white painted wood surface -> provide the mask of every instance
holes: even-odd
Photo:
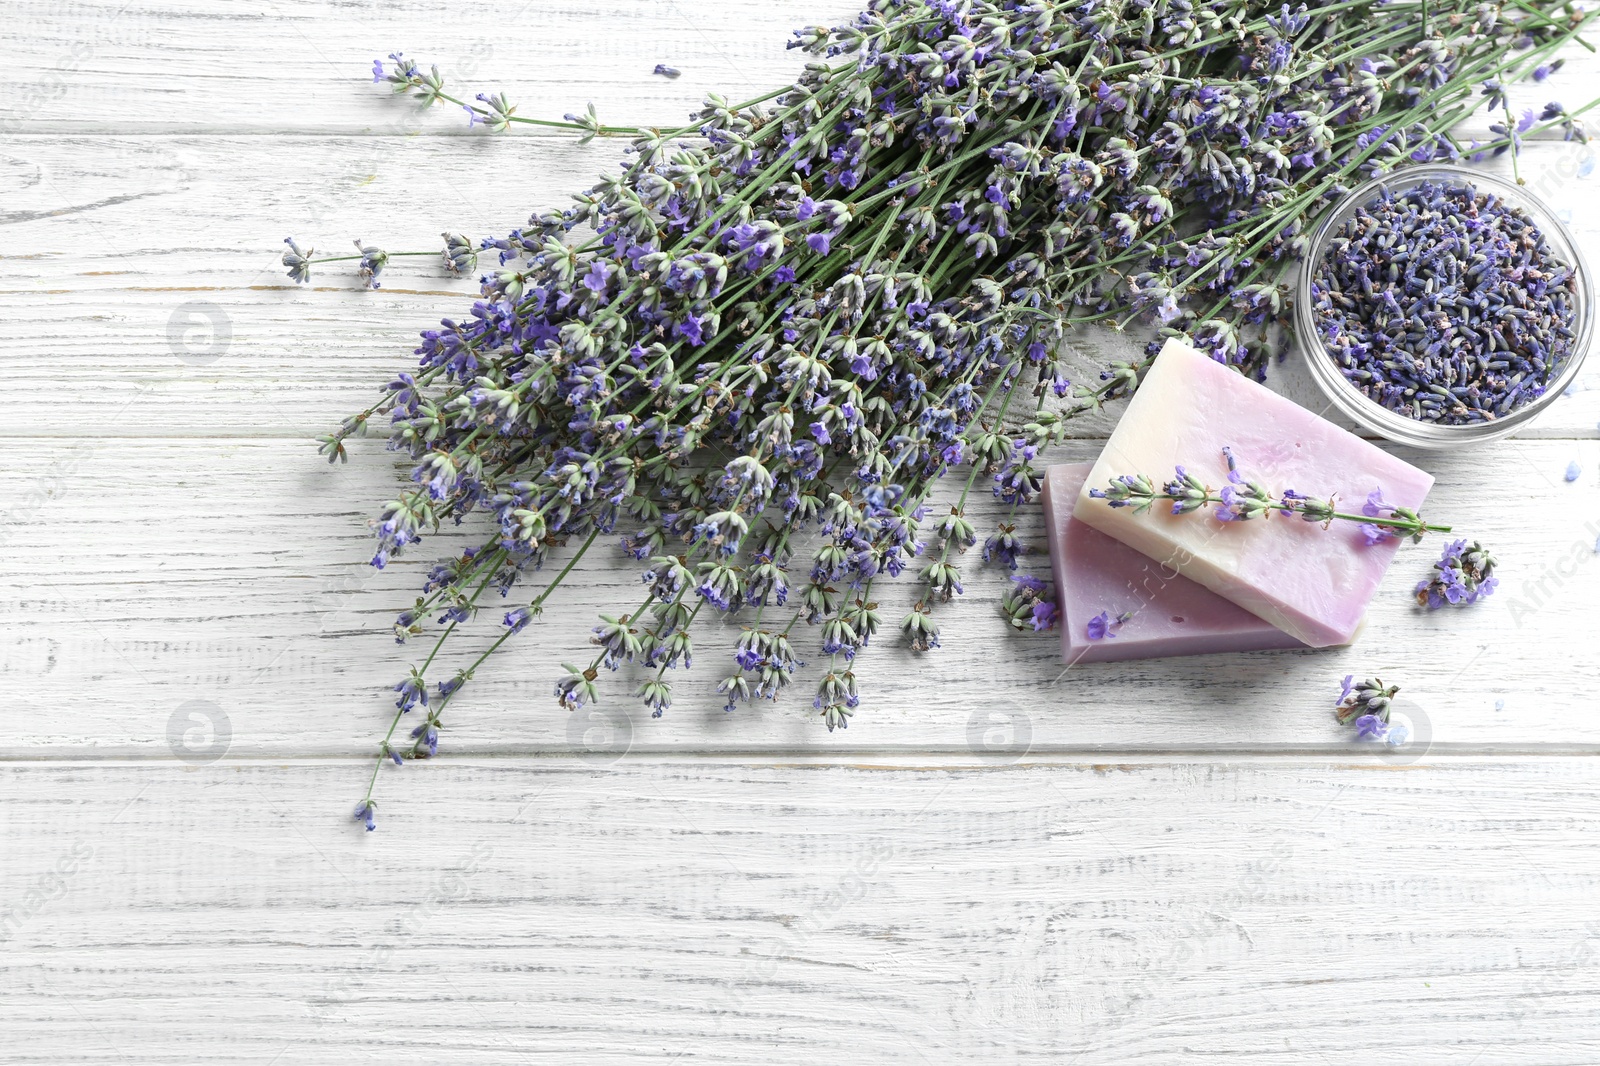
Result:
[[[1438,475],[1434,511],[1502,556],[1502,592],[1473,610],[1418,616],[1404,596],[1432,559],[1428,547],[1405,549],[1355,649],[1080,667],[1062,675],[1052,638],[1008,635],[995,614],[1004,575],[972,568],[967,597],[942,613],[947,647],[919,660],[887,640],[862,660],[868,699],[847,733],[826,734],[803,697],[725,716],[702,676],[659,721],[614,698],[586,718],[563,715],[548,697],[557,662],[581,652],[591,617],[635,589],[634,571],[597,552],[567,597],[485,670],[450,717],[440,761],[384,774],[378,834],[347,821],[408,655],[385,632],[446,536],[380,575],[367,568],[366,518],[391,490],[398,468],[374,441],[337,470],[317,463],[308,443],[406,362],[417,330],[466,306],[471,285],[444,280],[430,260],[395,260],[380,292],[359,292],[335,266],[296,290],[276,265],[283,235],[335,249],[356,237],[431,250],[441,229],[499,234],[586,185],[622,148],[539,133],[487,139],[443,109],[421,114],[366,81],[371,58],[398,48],[512,95],[525,114],[556,116],[593,100],[608,122],[675,122],[708,90],[751,96],[785,82],[801,60],[782,48],[789,28],[848,16],[852,5],[739,0],[447,3],[12,1],[0,37],[0,361],[8,386],[0,439],[0,1062],[277,1062],[922,1062],[1600,1064],[1599,802],[1600,369],[1519,440],[1481,453],[1413,457]],[[1400,680],[1422,740],[1402,754],[1353,746],[1328,714],[1337,677],[1352,670]],[[1600,229],[1596,149],[1548,142],[1528,148],[1522,171],[1591,246]],[[1581,102],[1600,91],[1600,63],[1579,51],[1566,71],[1518,99]],[[1091,457],[1109,422],[1086,422],[1062,460]],[[1288,365],[1273,386],[1314,403],[1311,386]],[[1078,340],[1086,366],[1119,348],[1115,337]],[[882,597],[893,615],[913,597],[908,584]],[[685,71],[676,82],[649,75],[658,61]]]

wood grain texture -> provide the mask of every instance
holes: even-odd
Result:
[[[1294,759],[1215,764],[1030,765],[997,770],[958,765],[767,766],[731,761],[624,761],[606,769],[562,760],[460,760],[417,768],[373,835],[326,810],[362,773],[353,763],[222,763],[199,770],[117,764],[0,766],[0,826],[8,845],[0,876],[0,983],[7,1062],[508,1063],[538,1056],[565,1063],[1042,1062],[1180,1064],[1203,1062],[1562,1066],[1600,1059],[1596,839],[1600,785],[1595,759],[1444,763],[1390,773]]]
[[[398,49],[424,65],[438,64],[453,94],[468,100],[481,91],[505,91],[524,116],[557,120],[593,101],[604,121],[613,125],[681,125],[709,91],[735,101],[752,98],[789,82],[806,58],[784,49],[793,29],[820,21],[835,25],[858,10],[849,0],[812,3],[788,0],[508,0],[463,7],[443,0],[279,0],[257,5],[237,0],[87,0],[65,5],[45,0],[14,0],[0,34],[0,45],[15,59],[0,72],[0,132],[369,133],[410,133],[473,136],[461,111],[449,106],[421,115],[415,107],[394,108],[371,79],[372,61]],[[650,73],[659,62],[683,71],[675,81]]]
[[[382,573],[370,569],[367,521],[400,477],[375,441],[345,467],[326,467],[305,442],[245,440],[107,440],[86,444],[40,439],[9,442],[0,459],[0,480],[24,487],[24,506],[0,527],[8,564],[0,585],[0,653],[7,678],[47,712],[0,717],[0,738],[16,750],[164,754],[169,716],[188,701],[210,701],[231,719],[235,752],[288,754],[369,752],[387,721],[391,685],[426,652],[426,641],[398,648],[388,630],[396,613],[410,604],[433,560],[460,548],[479,524],[425,542]],[[938,610],[945,646],[919,658],[886,631],[859,661],[866,703],[847,733],[826,734],[809,704],[821,668],[809,666],[786,698],[726,714],[712,689],[731,653],[737,625],[705,628],[672,711],[653,721],[627,695],[640,679],[627,670],[609,676],[603,710],[644,750],[960,750],[989,730],[989,714],[1017,715],[1009,747],[1214,750],[1347,745],[1329,713],[1338,678],[1348,672],[1392,678],[1431,718],[1436,741],[1473,749],[1600,745],[1600,721],[1592,714],[1600,664],[1588,651],[1599,638],[1600,449],[1594,442],[1527,441],[1427,460],[1438,479],[1428,512],[1500,553],[1502,590],[1473,609],[1421,612],[1408,595],[1434,559],[1438,544],[1403,547],[1353,648],[1062,667],[1055,634],[1012,634],[996,611],[1006,575],[967,557],[967,595]],[[450,717],[444,748],[459,751],[565,750],[578,727],[550,696],[562,662],[586,659],[596,614],[632,611],[640,599],[638,569],[613,548],[597,546],[539,620],[483,668]],[[495,633],[508,604],[493,602],[433,677],[447,677]],[[918,595],[910,577],[879,587],[887,626],[894,627]],[[973,518],[985,532],[1006,513],[980,490]],[[1020,531],[1039,544],[1042,524],[1036,505],[1020,514]],[[816,634],[802,626],[796,644],[803,658],[815,658]],[[1063,447],[1063,460],[1091,458],[1096,442]],[[1561,479],[1574,458],[1586,472],[1576,484]],[[1049,573],[1042,557],[1027,569]]]
[[[734,632],[706,632],[692,680],[660,721],[633,710],[621,674],[592,714],[565,715],[549,699],[558,661],[582,655],[595,612],[636,600],[638,577],[610,551],[596,552],[547,615],[483,670],[449,719],[439,761],[384,769],[378,834],[347,820],[391,711],[389,687],[422,649],[394,645],[386,628],[454,532],[377,574],[365,521],[403,476],[376,441],[330,470],[308,444],[409,362],[417,330],[469,306],[474,286],[444,279],[432,259],[395,259],[379,292],[360,292],[338,265],[296,290],[277,265],[284,235],[339,252],[357,236],[392,249],[434,250],[444,228],[480,236],[506,232],[616,166],[625,143],[534,132],[490,139],[448,107],[425,113],[369,84],[370,60],[397,48],[442,66],[457,88],[507,91],[525,116],[556,117],[593,101],[606,122],[678,123],[711,89],[746,98],[787,83],[804,59],[782,47],[792,27],[847,18],[856,5],[785,0],[520,0],[467,7],[438,0],[76,0],[10,0],[0,29],[0,324],[0,684],[0,1059],[7,1063],[622,1063],[1009,1062],[1557,1066],[1600,1063],[1598,803],[1600,368],[1516,442],[1462,455],[1407,455],[1439,476],[1433,511],[1502,556],[1501,593],[1472,611],[1418,614],[1404,597],[1434,549],[1404,549],[1357,648],[1079,667],[1062,675],[1054,637],[1007,634],[995,610],[1005,576],[969,563],[966,597],[940,611],[946,647],[918,659],[886,635],[861,663],[867,702],[847,733],[826,734],[808,705],[813,668],[786,702],[724,714],[709,687]],[[1399,680],[1420,739],[1402,752],[1353,744],[1328,714],[1338,677],[1354,670]],[[1521,172],[1588,244],[1600,235],[1595,149],[1544,142],[1527,148]],[[1600,62],[1576,49],[1565,72],[1513,96],[1517,108],[1600,92]],[[1086,332],[1072,341],[1084,375],[1137,342]],[[1315,388],[1293,362],[1274,371],[1271,387],[1320,410]],[[1061,460],[1091,458],[1114,418],[1085,419]],[[882,596],[891,623],[913,598],[905,581]]]

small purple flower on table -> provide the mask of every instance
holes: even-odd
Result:
[[[1391,713],[1394,696],[1398,691],[1398,685],[1386,685],[1379,679],[1369,679],[1356,684],[1353,675],[1347,675],[1342,679],[1340,697],[1336,705],[1335,715],[1340,724],[1354,724],[1359,740],[1381,740],[1386,738],[1391,726]]]
[[[289,246],[289,250],[283,254],[282,263],[288,269],[287,273],[291,280],[298,284],[310,282],[312,257],[314,250],[301,250],[293,238],[285,238],[284,243]]]
[[[1470,605],[1492,594],[1499,582],[1494,575],[1496,560],[1479,542],[1469,543],[1463,539],[1448,543],[1439,560],[1433,564],[1434,574],[1432,578],[1418,582],[1414,591],[1418,605],[1434,610],[1450,605]]]
[[[1055,627],[1061,618],[1054,587],[1041,579],[1027,574],[1020,574],[1011,577],[1014,587],[1002,598],[1002,608],[1013,628],[1020,630],[1044,631]]]

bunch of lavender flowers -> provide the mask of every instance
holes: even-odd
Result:
[[[1417,583],[1415,593],[1418,604],[1434,611],[1448,605],[1469,605],[1492,594],[1499,581],[1494,575],[1496,560],[1477,540],[1469,543],[1462,538],[1447,544],[1440,558],[1433,565],[1434,577]]]
[[[1261,376],[1288,310],[1279,268],[1305,248],[1304,224],[1354,182],[1407,161],[1457,157],[1448,129],[1479,106],[1482,81],[1513,82],[1545,63],[1592,18],[1560,3],[1427,3],[1354,0],[1312,8],[1223,0],[1198,8],[1184,0],[1067,4],[875,0],[848,25],[801,30],[794,43],[816,57],[793,86],[739,105],[715,96],[680,130],[604,126],[591,109],[559,123],[527,119],[500,93],[467,102],[447,93],[442,76],[397,56],[373,77],[428,103],[455,103],[492,133],[532,120],[596,136],[632,134],[628,160],[564,211],[545,211],[483,249],[497,258],[470,313],[423,334],[417,369],[396,375],[379,400],[322,441],[330,460],[377,415],[387,420],[390,445],[413,459],[412,486],[385,505],[376,523],[379,567],[440,526],[481,511],[492,528],[480,548],[438,564],[396,635],[435,635],[423,674],[492,591],[514,604],[487,656],[536,617],[582,556],[604,537],[642,568],[640,600],[596,628],[599,651],[556,683],[559,704],[574,709],[599,697],[601,672],[628,666],[645,677],[635,693],[656,715],[671,708],[670,668],[688,665],[697,618],[743,612],[749,634],[723,662],[729,705],[779,696],[802,668],[795,641],[821,652],[823,720],[840,725],[838,680],[880,628],[874,590],[932,552],[947,564],[922,574],[929,591],[899,628],[919,651],[938,646],[937,605],[961,590],[954,558],[976,539],[967,521],[930,521],[927,495],[948,468],[964,463],[1012,507],[1037,495],[1039,451],[1066,436],[1071,418],[1132,391],[1164,336],[1176,336],[1238,370]],[[1160,325],[1145,361],[1109,365],[1097,383],[1073,385],[1061,360],[1061,337],[1080,324],[1125,329],[1142,320]],[[432,710],[453,699],[482,657],[451,673]],[[436,740],[425,732],[403,755],[429,756]],[[552,558],[562,562],[553,579],[531,579]]]

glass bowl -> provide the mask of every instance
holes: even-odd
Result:
[[[1579,248],[1549,206],[1526,188],[1474,169],[1452,165],[1424,165],[1405,168],[1362,184],[1339,200],[1315,229],[1298,275],[1298,295],[1294,315],[1297,342],[1312,375],[1333,406],[1368,431],[1389,440],[1418,448],[1439,449],[1501,438],[1528,424],[1558,398],[1578,374],[1589,346],[1593,327],[1591,274]],[[1460,425],[1446,425],[1416,420],[1393,411],[1366,396],[1344,376],[1317,329],[1310,298],[1313,275],[1337,229],[1360,208],[1384,191],[1403,193],[1429,180],[1468,184],[1481,191],[1494,194],[1532,219],[1556,254],[1574,267],[1574,337],[1569,354],[1541,395],[1494,420]]]

